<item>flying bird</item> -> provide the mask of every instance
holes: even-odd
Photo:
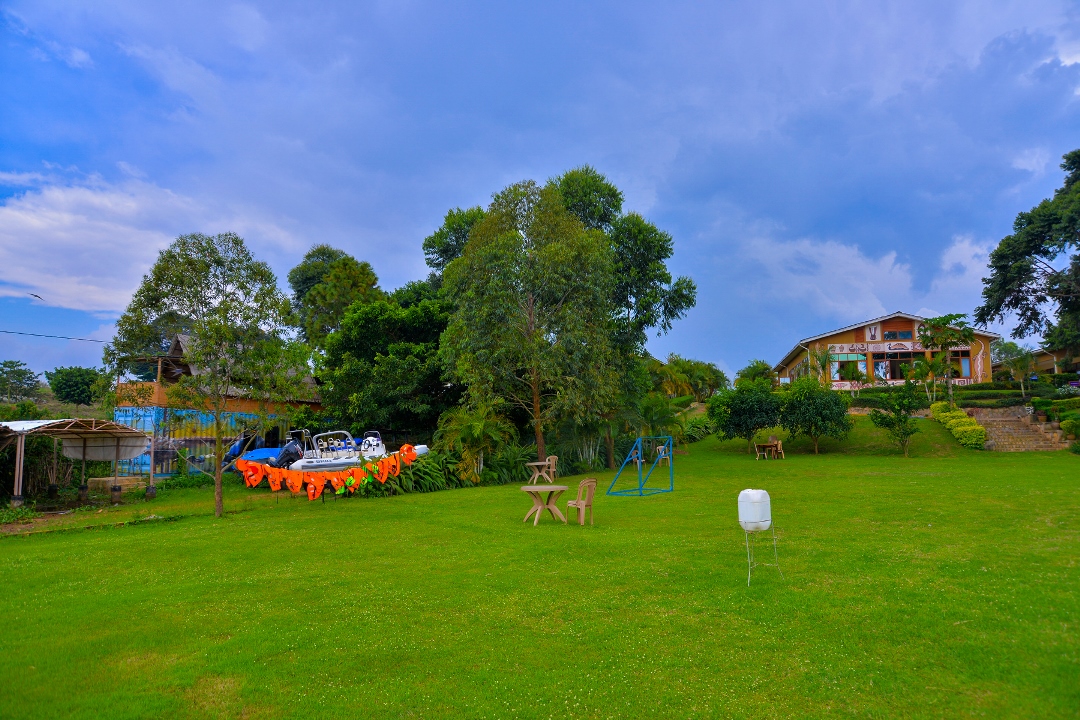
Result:
[[[34,293],[27,293],[30,295],[44,302],[44,300],[41,296]]]

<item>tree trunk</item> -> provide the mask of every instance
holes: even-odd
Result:
[[[819,452],[818,447],[819,440],[818,436],[813,438],[814,442],[814,452],[816,456]]]
[[[753,437],[749,437],[751,438],[748,438],[748,445],[747,450],[748,454],[754,453],[753,452]]]
[[[533,423],[539,461],[543,461],[547,458],[541,419],[541,406],[538,371],[535,367],[531,371],[531,383],[533,407]]]
[[[215,466],[214,477],[215,493],[214,497],[215,501],[215,516],[220,518],[223,514],[222,468],[221,459],[223,456],[222,432],[220,416],[220,412],[216,412],[214,418],[215,446],[215,453],[214,458]]]
[[[615,470],[615,458],[614,439],[609,425],[607,428],[605,436],[605,444],[607,456],[608,469]]]

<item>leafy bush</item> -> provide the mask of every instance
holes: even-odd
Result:
[[[1070,445],[1069,449],[1072,453],[1080,455],[1080,440],[1076,440]]]
[[[969,424],[955,425],[949,429],[962,446],[974,449],[982,449],[987,439],[987,433],[985,428],[973,421]]]
[[[940,421],[940,415],[947,412],[950,412],[950,405],[946,400],[933,403],[930,407],[932,418]]]
[[[977,449],[982,449],[987,438],[986,430],[975,419],[970,417],[962,410],[949,410],[947,401],[932,404],[931,409],[932,418],[946,427],[962,446]]]
[[[1052,407],[1058,410],[1080,410],[1080,398],[1072,398],[1072,399],[1053,401],[1049,407]]]
[[[1068,387],[1068,383],[1077,381],[1080,377],[1076,372],[1071,373],[1063,373],[1055,374],[1049,373],[1039,373],[1039,381],[1053,385],[1056,387]]]
[[[0,509],[0,524],[17,523],[26,523],[42,515],[37,512],[32,505],[24,505],[16,508],[8,507]]]
[[[974,399],[957,398],[957,403],[959,407],[966,408],[999,408],[1019,406],[1027,404],[1027,399],[1023,398],[1018,394],[1014,397],[1006,397],[986,400]]]
[[[1080,421],[1073,419],[1066,419],[1061,421],[1060,428],[1065,435],[1076,434],[1080,431]]]
[[[686,442],[691,443],[697,442],[712,434],[714,430],[713,426],[707,418],[702,416],[697,416],[686,421],[684,432],[684,438]]]
[[[966,400],[1008,398],[1016,397],[1018,398],[1022,396],[1020,389],[1013,390],[1009,389],[978,389],[980,390],[967,391],[960,393],[955,393],[956,401]]]

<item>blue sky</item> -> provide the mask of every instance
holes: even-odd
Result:
[[[372,263],[386,289],[426,275],[420,245],[450,207],[486,204],[492,192],[524,177],[541,180],[587,162],[624,189],[627,208],[641,212],[676,237],[673,269],[698,281],[699,306],[650,349],[713,361],[732,372],[756,356],[775,362],[797,339],[896,310],[921,313],[971,312],[978,303],[987,252],[1010,229],[1013,218],[1060,186],[1059,156],[1080,146],[1080,15],[1074,2],[1039,2],[567,3],[267,3],[13,0],[0,6],[0,329],[104,338],[159,249],[180,233],[238,231],[282,278],[313,242],[330,242]],[[36,370],[100,361],[97,345],[0,334],[0,359],[23,359]]]

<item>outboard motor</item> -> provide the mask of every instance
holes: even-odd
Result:
[[[305,456],[299,442],[295,439],[290,439],[288,443],[284,446],[272,463],[274,467],[287,468]]]

